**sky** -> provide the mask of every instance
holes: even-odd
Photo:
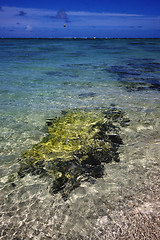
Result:
[[[110,38],[160,38],[160,0],[83,0],[47,0],[43,1],[39,0],[0,0],[0,37],[17,38],[73,38],[84,37]]]

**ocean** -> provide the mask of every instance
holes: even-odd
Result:
[[[13,239],[17,240],[74,239],[78,240],[97,239],[158,239],[158,224],[159,204],[158,194],[160,151],[160,39],[0,39],[0,192],[0,223],[1,232],[0,239],[5,240]],[[41,141],[47,135],[46,124],[46,119],[52,119],[64,112],[77,109],[88,111],[96,109],[115,109],[122,112],[129,121],[126,126],[122,126],[119,133],[123,142],[118,148],[119,161],[113,161],[104,164],[104,171],[103,176],[97,178],[93,181],[82,181],[80,185],[71,191],[65,200],[60,193],[50,194],[48,181],[43,177],[29,173],[22,178],[16,177],[13,182],[8,180],[9,175],[17,172],[22,153]]]

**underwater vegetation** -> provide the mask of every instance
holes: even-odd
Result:
[[[119,110],[113,109],[82,110],[76,109],[78,110],[70,110],[66,112],[62,112],[61,115],[52,119],[48,119],[46,122],[48,129],[48,135],[42,139],[42,141],[34,145],[31,149],[24,152],[19,160],[20,166],[18,172],[18,177],[23,177],[30,172],[33,175],[37,174],[41,177],[46,176],[52,179],[52,185],[50,189],[50,194],[61,192],[63,196],[67,196],[74,188],[80,185],[83,180],[92,180],[98,177],[103,177],[104,164],[113,160],[119,162],[118,149],[119,145],[123,143],[119,134],[120,132],[120,128],[126,125],[129,120],[124,117],[124,113]]]
[[[125,88],[128,91],[134,91],[153,90],[160,91],[160,80],[159,76],[160,70],[160,64],[159,62],[155,62],[150,59],[135,59],[124,65],[111,66],[111,67],[105,70],[109,72],[109,73],[116,74],[118,78],[117,79],[119,83],[120,86]]]

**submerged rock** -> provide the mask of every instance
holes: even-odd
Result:
[[[133,59],[127,63],[123,65],[116,65],[105,69],[105,71],[106,71],[112,74],[116,74],[118,78],[117,79],[121,87],[123,87],[128,91],[134,91],[153,90],[160,91],[160,80],[159,76],[160,68],[160,63],[158,62],[154,62],[153,60],[149,59]]]
[[[93,92],[89,92],[87,93],[83,93],[79,94],[79,98],[84,98],[95,97],[96,95],[97,94]]]
[[[108,109],[106,110],[95,110],[91,111],[75,110],[71,110],[67,112],[63,112],[60,116],[53,119],[47,119],[48,131],[48,135],[42,139],[40,143],[34,145],[31,150],[28,150],[22,154],[22,157],[19,162],[20,166],[18,173],[19,177],[23,177],[26,173],[37,174],[41,176],[49,176],[53,179],[53,183],[50,192],[55,193],[65,189],[68,194],[71,190],[80,185],[82,177],[93,178],[102,177],[104,168],[103,164],[112,161],[112,160],[119,161],[118,150],[119,145],[123,143],[121,138],[119,135],[119,127],[128,121],[123,115],[121,111],[113,109]]]

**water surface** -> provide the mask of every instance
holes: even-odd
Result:
[[[160,152],[160,39],[90,39],[86,40],[78,39],[0,39],[0,46],[0,176],[1,198],[0,204],[1,208],[1,239],[107,239],[120,239],[130,232],[131,237],[126,239],[143,239],[138,222],[145,218],[144,229],[145,239],[158,239],[157,220],[158,212],[158,202],[157,195]],[[39,142],[46,134],[45,119],[56,117],[62,111],[77,108],[87,109],[104,108],[115,108],[123,111],[130,120],[129,125],[121,129],[121,135],[124,144],[119,148],[120,162],[106,163],[103,177],[96,179],[95,183],[84,181],[80,186],[70,193],[69,197],[65,202],[60,193],[53,196],[49,192],[47,180],[29,174],[13,183],[8,182],[8,175],[12,172],[16,172],[18,165],[17,159],[21,157],[22,152]],[[152,216],[155,228],[149,231],[150,222],[147,222]],[[134,235],[137,230],[139,236]]]

